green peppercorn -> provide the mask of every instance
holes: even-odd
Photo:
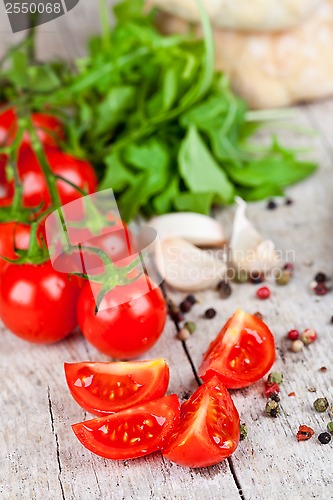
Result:
[[[333,421],[332,421],[327,424],[327,428],[328,432],[331,432],[329,433],[333,434]]]
[[[313,404],[314,408],[317,412],[324,412],[328,409],[329,405],[327,398],[319,398],[315,400]]]
[[[271,372],[268,377],[268,383],[271,385],[275,383],[279,385],[284,381],[284,377],[283,373],[279,372]]]
[[[279,272],[275,279],[277,285],[283,286],[288,284],[289,283],[292,276],[292,273],[288,270],[287,269]]]
[[[276,418],[280,412],[280,407],[278,403],[272,400],[271,400],[267,402],[265,409],[267,415],[271,417]]]
[[[236,272],[234,277],[234,281],[238,283],[244,283],[248,281],[248,274],[246,270],[241,269]]]
[[[186,328],[190,333],[191,334],[195,332],[196,330],[196,324],[194,322],[190,321],[184,324],[184,328]]]
[[[248,428],[246,424],[245,423],[241,423],[243,424],[240,424],[240,439],[241,441],[245,439],[246,439],[246,438],[248,434]]]

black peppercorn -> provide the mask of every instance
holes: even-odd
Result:
[[[328,444],[331,440],[331,436],[329,432],[321,432],[323,433],[319,434],[318,439],[319,440],[321,444]]]
[[[217,291],[218,289],[221,298],[224,299],[225,299],[231,296],[232,290],[230,284],[226,281],[220,281],[217,286]]]
[[[204,314],[204,317],[208,319],[211,319],[215,317],[216,313],[215,309],[211,308],[210,308],[206,310]]]
[[[272,210],[276,209],[277,207],[277,205],[275,201],[273,200],[269,200],[267,204],[267,209]]]
[[[327,278],[327,276],[322,272],[318,272],[315,277],[316,278],[314,278],[317,283],[322,283],[326,282]]]
[[[276,393],[272,393],[270,397],[273,401],[278,403],[279,401],[280,403],[280,398],[278,394]]]
[[[181,311],[184,313],[185,313],[189,312],[192,308],[192,303],[186,299],[182,302],[181,301],[180,307],[179,305]]]
[[[197,298],[193,295],[188,295],[185,300],[189,302],[193,305],[197,302],[196,299]]]

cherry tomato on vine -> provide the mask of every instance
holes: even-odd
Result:
[[[164,359],[161,358],[147,361],[127,362],[93,362],[65,363],[65,373],[68,386],[73,397],[80,406],[90,413],[100,416],[111,414],[151,400],[157,399],[165,395],[169,381],[169,369]]]
[[[0,223],[0,276],[7,264],[7,261],[1,258],[1,257],[5,257],[13,260],[18,257],[15,252],[15,248],[22,250],[28,249],[30,240],[30,226],[28,225],[12,222],[7,223]]]
[[[240,437],[240,424],[238,412],[228,392],[217,377],[213,377],[196,390],[190,399],[183,403],[181,407],[180,422],[178,427],[170,438],[162,452],[165,457],[179,465],[196,468],[209,466],[220,462],[228,457],[234,452],[238,445]]]
[[[28,264],[7,264],[2,275],[0,285],[0,316],[6,327],[16,335],[25,340],[36,343],[49,343],[58,341],[68,335],[77,325],[76,307],[80,289],[76,280],[71,280],[67,274],[56,272],[49,261],[36,265]]]
[[[45,113],[32,113],[31,120],[36,132],[38,138],[44,146],[53,147],[57,147],[60,142],[64,140],[64,130],[61,121],[55,116]],[[9,109],[0,114],[0,145],[8,146],[13,142],[18,131],[18,125],[17,116],[14,108],[9,108]],[[24,145],[31,145],[30,133],[26,131],[23,136],[21,144]]]
[[[96,283],[85,283],[78,301],[78,321],[83,334],[97,349],[111,357],[118,359],[131,359],[139,356],[149,350],[161,335],[166,321],[166,305],[161,290],[153,284],[146,275],[142,275],[138,279],[127,285],[117,287],[110,291],[104,296],[101,309],[95,314],[96,303],[95,301],[101,285]]]
[[[23,184],[23,205],[29,207],[35,207],[44,202],[44,209],[50,205],[51,200],[46,181],[43,172],[33,151],[27,147],[23,147],[20,151],[18,163],[18,167],[19,175]],[[47,160],[52,171],[52,173],[65,179],[87,193],[92,193],[96,191],[98,182],[93,166],[88,162],[81,160],[61,151],[54,149],[48,149],[45,151]],[[63,180],[58,179],[56,183],[61,202],[64,205],[82,196],[79,191],[67,182]]]
[[[199,376],[205,381],[217,374],[222,383],[228,388],[236,389],[248,386],[261,379],[271,368],[275,360],[275,347],[274,338],[271,332],[264,322],[257,317],[249,314],[239,309],[228,321],[216,338],[210,345],[204,356],[202,364],[199,370]]]
[[[11,204],[13,198],[14,190],[13,182],[7,182],[6,171],[7,158],[4,154],[0,154],[0,207],[7,206]]]
[[[102,457],[112,459],[131,459],[143,456],[161,449],[178,424],[179,420],[179,401],[175,394],[142,404],[109,416],[98,418],[75,424],[72,427],[75,434],[85,448]]]

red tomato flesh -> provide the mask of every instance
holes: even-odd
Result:
[[[73,397],[80,406],[90,413],[100,416],[111,414],[145,402],[165,396],[169,381],[169,369],[165,360],[161,358],[147,361],[127,362],[97,362],[65,363],[65,373],[68,386]]]
[[[213,377],[196,390],[189,400],[182,404],[179,426],[170,439],[162,452],[165,457],[180,465],[195,468],[209,466],[220,462],[230,456],[237,448],[240,436],[240,424],[238,412],[228,392],[217,377]]]
[[[233,389],[242,388],[250,385],[261,379],[271,368],[276,358],[274,338],[271,332],[264,322],[257,317],[249,314],[239,309],[228,321],[216,338],[210,345],[207,351],[204,355],[202,364],[199,370],[199,375],[204,381],[209,380],[212,376],[217,375],[225,386]]]
[[[79,423],[72,426],[74,433],[85,448],[102,457],[117,460],[137,458],[161,449],[179,422],[179,404],[178,397],[173,394],[111,415]]]

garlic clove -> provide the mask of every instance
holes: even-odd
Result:
[[[148,222],[149,226],[154,228],[158,233],[161,240],[168,238],[179,237],[191,243],[200,247],[220,247],[224,245],[226,241],[226,239],[223,227],[215,219],[201,214],[189,212],[178,212],[155,217]]]
[[[238,197],[235,199],[238,205],[235,213],[233,229],[230,245],[230,255],[231,261],[234,267],[248,271],[248,272],[255,271],[265,272],[281,266],[281,261],[275,248],[275,244],[270,240],[265,240],[246,216],[246,209],[247,205],[245,201]]]
[[[156,255],[156,264],[161,273],[164,272],[165,280],[168,285],[178,290],[187,291],[197,291],[204,290],[211,287],[215,287],[225,276],[226,272],[226,265],[223,261],[219,260],[210,252],[201,250],[189,242],[181,238],[168,238],[161,241],[162,252]]]

